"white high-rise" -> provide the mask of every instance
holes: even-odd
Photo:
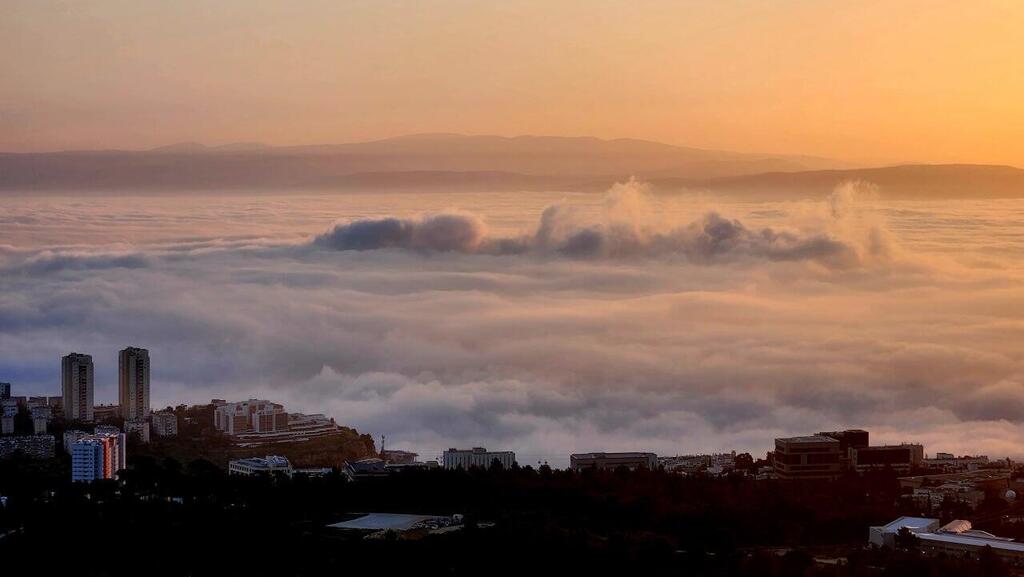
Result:
[[[62,382],[63,406],[65,417],[69,420],[77,420],[91,422],[94,418],[94,374],[92,356],[84,354],[71,353],[62,358]]]
[[[119,400],[121,415],[126,421],[141,421],[149,417],[150,411],[150,362],[148,349],[129,347],[119,352]]]

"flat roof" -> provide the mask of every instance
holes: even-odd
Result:
[[[899,530],[900,528],[905,527],[912,529],[917,529],[924,528],[932,524],[938,525],[939,519],[934,518],[912,517],[908,517],[904,516],[897,519],[883,526],[884,529],[893,531],[894,532]]]
[[[648,458],[652,456],[656,456],[656,454],[651,452],[590,452],[586,453],[577,453],[569,455],[572,458],[598,458],[602,457],[617,458]]]
[[[990,546],[994,549],[1024,553],[1024,543],[1009,541],[999,538],[988,538],[981,536],[950,533],[921,533],[916,536],[923,541],[929,541],[945,543],[950,543],[975,546],[979,547]]]
[[[369,513],[350,520],[329,525],[332,528],[360,530],[385,530],[390,529],[402,531],[410,529],[420,522],[431,519],[439,518],[438,516],[385,513]]]
[[[808,435],[806,436],[802,436],[779,438],[774,439],[777,441],[796,443],[840,443],[836,438],[820,435]]]

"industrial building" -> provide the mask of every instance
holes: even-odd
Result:
[[[609,469],[613,470],[622,467],[632,470],[643,468],[650,470],[657,469],[658,459],[656,454],[648,452],[618,452],[612,453],[598,452],[570,454],[570,468],[578,472],[589,469],[605,470]]]
[[[506,469],[512,468],[516,463],[514,451],[489,451],[481,447],[475,447],[471,449],[465,450],[450,448],[443,453],[442,463],[445,469],[453,469],[462,468],[467,470],[474,467],[481,468],[489,468],[496,462]]]

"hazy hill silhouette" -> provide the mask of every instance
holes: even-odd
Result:
[[[829,194],[837,184],[847,181],[864,181],[878,186],[880,196],[887,198],[915,199],[970,198],[1024,198],[1024,170],[1009,166],[993,165],[946,164],[942,165],[906,165],[857,169],[808,171],[787,173],[778,172],[701,180],[679,179],[664,179],[653,181],[658,188],[669,190],[684,188],[710,191],[721,194],[766,199],[774,198],[817,197]]]
[[[815,157],[741,153],[681,147],[643,140],[532,136],[507,137],[446,134],[420,134],[368,142],[328,145],[272,147],[256,143],[238,143],[216,146],[184,142],[144,151],[107,150],[0,154],[0,190],[25,192],[42,191],[163,191],[416,190],[605,190],[611,183],[633,177],[653,183],[656,190],[672,192],[686,189],[754,198],[804,198],[824,195],[845,180],[864,180],[878,185],[884,198],[1000,198],[1024,196],[1024,171],[1008,166],[968,165],[914,165],[856,169],[837,161]]]
[[[739,153],[680,147],[642,140],[525,136],[515,137],[421,134],[369,142],[329,145],[273,147],[244,143],[210,147],[195,143],[181,143],[144,151],[71,151],[47,153],[0,154],[0,188],[11,190],[132,189],[341,188],[361,186],[413,186],[419,177],[442,186],[497,185],[503,188],[528,187],[581,186],[592,181],[629,178],[711,178],[774,171],[789,171],[846,166],[837,161],[810,157]]]

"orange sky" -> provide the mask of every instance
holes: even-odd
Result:
[[[259,141],[274,144],[345,142],[416,132],[585,135],[642,138],[708,148],[814,154],[863,161],[952,161],[1024,164],[1024,4],[1018,1],[772,2],[547,1],[301,2],[238,0],[172,2],[5,0],[0,19],[0,150],[17,151],[107,147],[140,148],[187,140],[208,142]]]

